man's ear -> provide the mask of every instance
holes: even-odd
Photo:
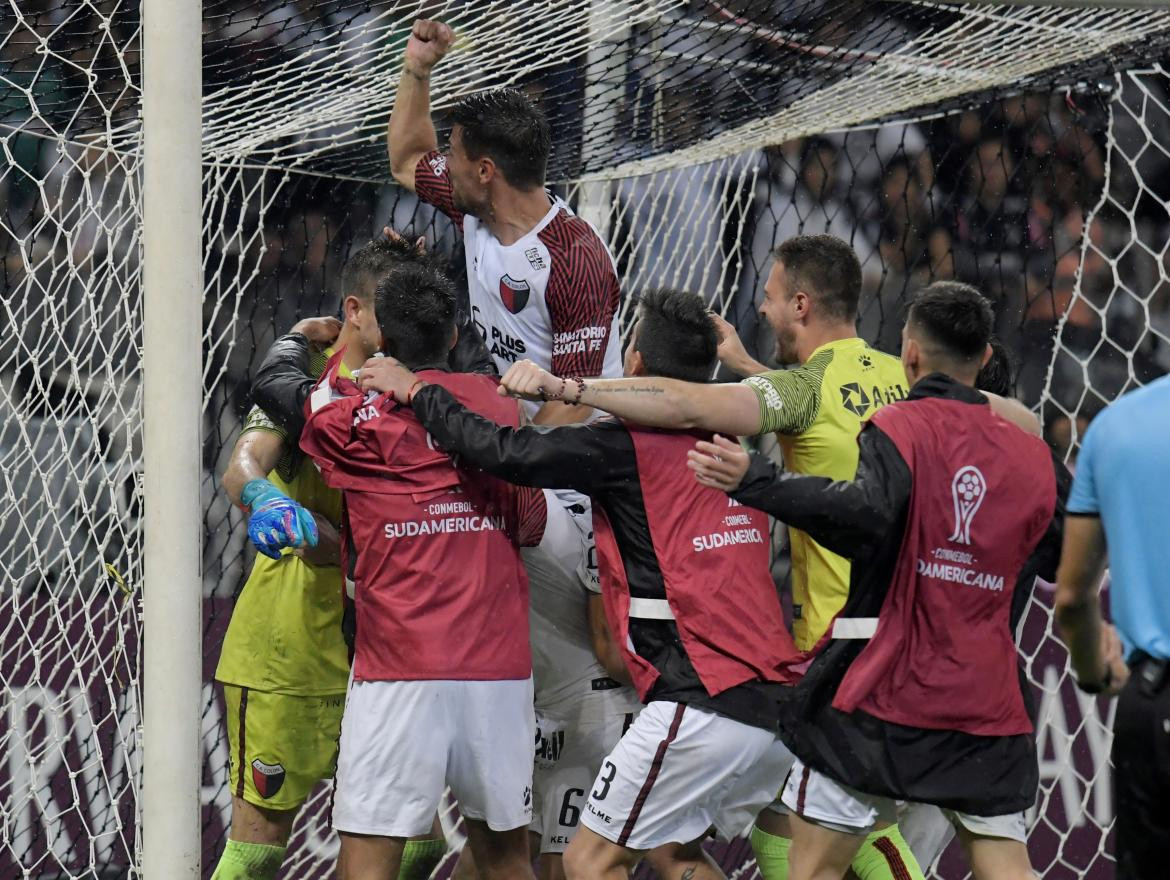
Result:
[[[347,295],[343,301],[343,320],[352,322],[356,321],[358,314],[362,308],[362,302],[357,296],[351,295]]]
[[[644,376],[646,373],[645,363],[641,354],[636,348],[629,354],[629,376]]]
[[[912,369],[917,369],[921,355],[921,351],[918,342],[913,337],[907,336],[904,342],[902,352],[902,361],[905,366]]]
[[[796,316],[802,319],[807,318],[811,309],[811,299],[808,294],[802,291],[797,291],[794,296]]]
[[[485,156],[477,160],[477,173],[480,184],[487,185],[493,180],[497,173],[497,169],[493,160],[489,157]]]
[[[993,354],[992,344],[988,343],[985,348],[980,364],[980,370],[988,363]]]
[[[448,348],[450,350],[454,349],[458,341],[459,335],[458,326],[453,327]]]

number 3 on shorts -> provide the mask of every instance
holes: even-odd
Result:
[[[611,784],[616,776],[617,768],[611,761],[607,760],[604,763],[603,768],[598,778],[600,784],[599,790],[595,789],[591,794],[592,798],[598,801],[604,800],[609,792]]]

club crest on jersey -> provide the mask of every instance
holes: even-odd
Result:
[[[252,776],[255,787],[262,798],[271,798],[279,791],[285,780],[286,775],[285,768],[280,764],[267,764],[256,758],[252,763]]]
[[[986,481],[980,470],[974,466],[963,466],[955,474],[952,481],[952,493],[955,521],[953,533],[948,540],[962,544],[971,544],[970,531],[972,522],[986,495],[987,487]]]
[[[516,314],[522,311],[528,303],[531,289],[527,281],[514,279],[506,273],[500,280],[499,285],[501,300],[510,313]]]

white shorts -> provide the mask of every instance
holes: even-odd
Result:
[[[451,787],[465,817],[486,822],[491,829],[501,831],[527,826],[532,818],[531,786],[535,729],[532,681],[528,679],[496,681],[351,681],[343,715],[333,811],[333,827],[340,832],[395,837],[417,836],[429,832],[446,785]]]
[[[919,865],[926,871],[944,851],[954,836],[955,830],[949,819],[940,808],[933,805],[914,803],[899,804],[898,813],[898,826]]]
[[[794,758],[775,734],[695,707],[667,701],[655,701],[647,705],[600,768],[581,820],[589,829],[611,841],[632,850],[648,850],[667,843],[687,843],[701,838],[713,826],[728,840],[746,830],[760,810],[773,800]]]
[[[567,722],[537,717],[537,745],[533,773],[533,820],[528,828],[541,837],[539,853],[562,853],[577,830],[586,799],[603,761],[616,746],[627,728],[631,726],[637,712],[618,714],[599,721]]]
[[[897,801],[892,798],[865,794],[835,781],[796,760],[785,784],[782,799],[786,806],[807,821],[847,834],[869,834],[880,822],[893,824],[898,821]],[[977,835],[1008,839],[1026,843],[1027,837],[1026,817],[1023,812],[991,817],[980,816],[944,809],[941,813],[953,824],[960,825]]]

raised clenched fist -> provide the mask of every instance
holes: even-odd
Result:
[[[419,19],[414,22],[405,52],[405,68],[416,76],[425,77],[450,48],[454,41],[455,35],[451,28],[438,21]]]

